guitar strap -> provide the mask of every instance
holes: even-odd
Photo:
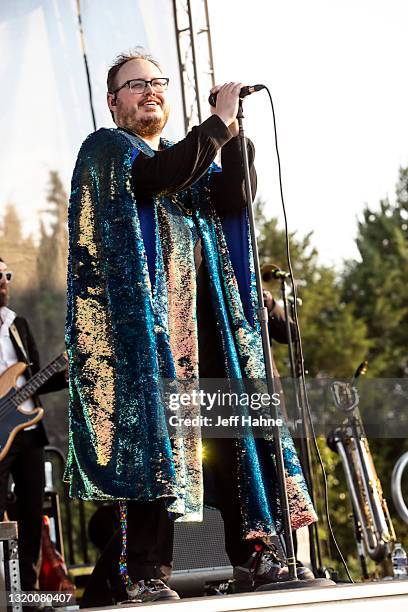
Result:
[[[21,339],[20,335],[16,326],[13,322],[9,327],[10,332],[23,355],[24,358],[28,366],[27,370],[31,373],[30,365],[30,361],[28,357],[27,353]]]

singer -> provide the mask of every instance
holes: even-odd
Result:
[[[251,587],[250,568],[256,559],[255,585],[287,579],[288,571],[268,540],[281,526],[272,442],[255,438],[211,440],[209,456],[202,467],[202,439],[193,428],[186,437],[169,440],[158,427],[165,422],[165,413],[158,390],[158,377],[179,379],[205,377],[262,378],[264,374],[261,340],[255,314],[256,302],[245,205],[244,188],[236,120],[241,83],[232,82],[212,88],[218,99],[210,117],[175,145],[161,137],[170,112],[167,95],[169,80],[156,60],[143,52],[119,55],[107,74],[107,102],[117,128],[97,130],[82,143],[73,177],[69,214],[70,244],[66,340],[70,363],[70,449],[66,472],[72,496],[85,499],[127,500],[127,552],[118,532],[97,564],[83,606],[112,604],[105,582],[117,586],[116,599],[120,597],[119,565],[129,599],[143,602],[179,598],[165,583],[172,565],[174,520],[201,521],[205,483],[211,477],[225,527],[226,547],[236,578]],[[293,443],[286,429],[281,428],[293,529],[300,528],[316,520]],[[253,190],[256,186],[253,143],[248,142]],[[221,148],[222,169],[212,161]],[[262,555],[254,548],[262,541]],[[194,417],[199,407],[194,406],[189,416]]]

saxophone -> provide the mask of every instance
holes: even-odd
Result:
[[[396,540],[395,533],[382,488],[373,460],[359,410],[359,397],[355,386],[355,382],[358,376],[365,373],[367,369],[367,362],[363,362],[357,370],[352,380],[346,383],[337,381],[330,386],[336,407],[346,413],[346,420],[329,435],[328,443],[330,448],[340,455],[352,504],[358,552],[364,575],[368,577],[366,569],[365,554],[377,563],[381,562],[390,555],[392,543]]]

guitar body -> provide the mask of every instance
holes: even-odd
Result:
[[[27,413],[24,412],[12,402],[12,398],[16,391],[16,382],[19,376],[23,374],[26,369],[27,365],[21,362],[17,362],[8,368],[0,377],[0,461],[4,459],[18,431],[28,427],[38,422],[42,417],[45,411],[40,407],[34,408],[31,412]]]

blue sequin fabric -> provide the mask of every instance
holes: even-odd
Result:
[[[202,454],[200,432],[194,428],[171,443],[167,432],[165,414],[158,382],[161,377],[169,379],[198,379],[198,354],[194,247],[200,238],[209,275],[212,302],[224,355],[226,374],[232,378],[263,378],[264,368],[259,326],[254,317],[256,297],[249,233],[240,246],[244,256],[237,259],[248,262],[248,284],[249,308],[245,312],[235,269],[231,258],[228,225],[220,220],[211,205],[210,186],[212,172],[220,170],[215,164],[190,188],[175,195],[162,194],[143,202],[136,201],[131,184],[132,161],[140,151],[150,156],[155,154],[147,144],[116,129],[101,129],[88,137],[82,145],[73,175],[69,214],[68,306],[66,326],[66,341],[70,371],[70,416],[69,451],[65,476],[70,485],[70,496],[89,500],[153,500],[165,497],[169,513],[180,520],[201,521],[203,501]],[[255,439],[249,430],[245,438],[236,440],[239,482],[245,538],[267,537],[282,529],[272,438]],[[286,428],[281,430],[292,526],[295,530],[316,520],[293,442]],[[247,229],[246,211],[242,211],[237,222]]]

